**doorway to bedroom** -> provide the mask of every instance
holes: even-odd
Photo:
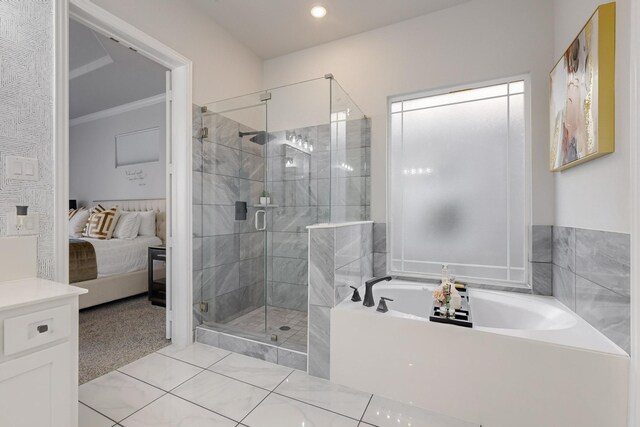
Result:
[[[70,18],[69,28],[69,283],[90,290],[80,301],[80,326],[79,379],[81,384],[134,361],[169,344],[171,331],[167,309],[167,271],[166,264],[168,171],[170,119],[167,96],[170,71],[117,38],[104,35]]]

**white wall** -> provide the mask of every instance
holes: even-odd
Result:
[[[250,50],[235,39],[206,15],[193,7],[187,0],[93,0],[96,4],[138,28],[193,61],[193,102],[199,105],[226,98],[256,91],[262,89],[262,60]]]
[[[616,91],[615,95],[616,125],[615,153],[583,164],[555,175],[555,193],[556,225],[619,232],[630,232],[630,163],[629,108],[630,76],[629,72],[630,14],[630,0],[618,0],[616,12]],[[607,3],[607,1],[589,0],[554,0],[554,59],[559,58],[587,21],[599,4]]]
[[[333,73],[336,78],[366,114],[372,118],[372,216],[375,221],[386,221],[386,158],[387,98],[394,95],[471,83],[526,73],[530,73],[532,82],[533,224],[552,224],[554,219],[553,200],[553,177],[548,171],[548,72],[552,63],[553,33],[552,3],[545,1],[519,0],[475,0],[463,5],[270,60],[264,62],[264,86],[271,87]]]
[[[7,229],[9,218],[16,215],[16,205],[29,205],[29,213],[39,213],[39,219],[37,260],[39,277],[52,279],[55,275],[54,238],[54,209],[53,102],[53,19],[54,3],[50,0],[34,2],[10,2],[0,1],[0,21],[2,25],[0,40],[0,50],[3,54],[0,90],[1,107],[0,116],[0,238],[11,233]],[[5,178],[5,157],[9,155],[36,158],[38,162],[39,181],[10,180]]]
[[[166,168],[165,139],[165,103],[158,104],[80,124],[70,127],[70,144],[69,148],[70,160],[69,174],[70,180],[70,198],[78,200],[79,205],[90,206],[93,200],[117,200],[165,198],[165,172]],[[115,168],[115,136],[121,134],[156,127],[160,128],[160,157],[158,162]]]

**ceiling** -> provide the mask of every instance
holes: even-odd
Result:
[[[263,59],[268,59],[395,23],[465,3],[471,0],[324,0],[319,1],[307,0],[189,0]],[[313,18],[309,13],[312,6],[321,4],[327,8],[327,15],[321,19]]]
[[[69,31],[69,71],[70,77],[69,90],[70,94],[69,105],[70,120],[75,118],[157,95],[165,92],[165,74],[166,68],[122,45],[89,29],[76,21],[71,20]]]

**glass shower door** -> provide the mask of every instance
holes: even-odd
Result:
[[[202,214],[202,282],[201,293],[203,322],[220,330],[227,330],[262,339],[266,338],[266,232],[267,218],[265,207],[260,204],[260,198],[265,188],[265,155],[267,139],[266,126],[267,103],[264,97],[259,93],[207,104],[207,111],[203,113],[202,164],[201,190]]]

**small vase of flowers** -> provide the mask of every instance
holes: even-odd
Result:
[[[433,298],[440,303],[440,311],[444,316],[449,317],[455,316],[455,310],[461,308],[462,304],[462,299],[459,293],[456,289],[453,283],[448,280],[443,280],[441,284],[433,291]]]

